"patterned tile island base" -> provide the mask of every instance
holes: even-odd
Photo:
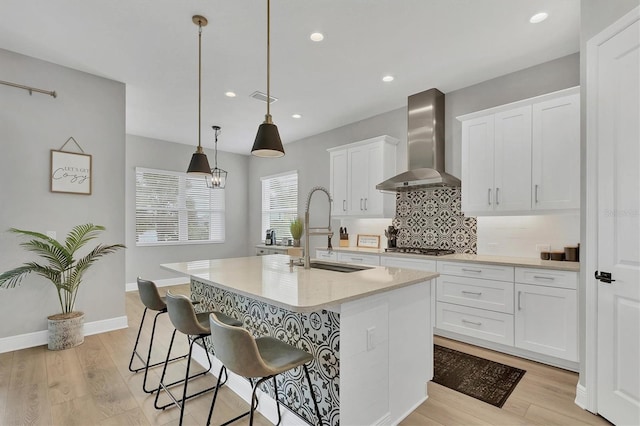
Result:
[[[198,312],[217,310],[242,321],[245,328],[255,336],[272,336],[310,353],[314,356],[314,360],[308,368],[324,424],[339,425],[340,324],[340,314],[324,310],[307,314],[293,312],[247,297],[212,286],[192,278],[191,283],[192,298],[201,302],[197,307]],[[298,368],[277,377],[280,401],[290,409],[311,424],[316,424],[313,405],[307,383],[302,368]],[[272,397],[275,397],[272,384],[270,380],[261,387]],[[207,344],[211,352],[211,342],[208,338]]]

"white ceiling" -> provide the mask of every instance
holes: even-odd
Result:
[[[273,0],[271,6],[271,95],[280,99],[271,105],[271,114],[285,144],[406,105],[407,96],[436,86],[444,93],[579,51],[579,0]],[[202,34],[202,145],[213,148],[212,124],[222,126],[218,149],[248,155],[259,124],[263,121],[267,105],[248,96],[256,90],[266,92],[266,0],[0,0],[0,48],[13,51],[126,83],[127,133],[192,145],[197,145],[197,26],[192,23],[192,16],[199,13],[210,20]],[[538,11],[548,11],[549,19],[534,26],[527,19]],[[325,41],[315,44],[308,37],[314,31],[325,33]],[[392,83],[383,83],[380,79],[388,73],[396,77]],[[237,93],[237,98],[227,98],[224,93],[230,90]],[[304,115],[300,120],[290,117],[295,112]]]

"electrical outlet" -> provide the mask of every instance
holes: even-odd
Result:
[[[550,244],[536,244],[536,251],[539,252],[546,251],[550,251]]]
[[[46,234],[49,238],[56,239],[56,231],[46,231]]]
[[[371,351],[371,350],[375,349],[375,332],[376,328],[374,327],[370,327],[366,330],[367,342],[367,351]]]

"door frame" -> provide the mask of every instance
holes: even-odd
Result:
[[[640,6],[633,9],[592,38],[587,41],[586,77],[586,147],[583,200],[584,198],[583,219],[585,226],[585,239],[581,262],[580,281],[584,283],[585,299],[584,309],[585,315],[585,335],[583,364],[584,380],[580,380],[577,385],[575,402],[579,406],[597,414],[597,377],[598,369],[597,348],[598,338],[597,334],[598,326],[598,281],[591,275],[598,267],[598,208],[597,187],[598,183],[597,168],[598,149],[597,132],[597,108],[598,102],[593,89],[597,88],[598,76],[598,48],[607,41],[640,19]]]

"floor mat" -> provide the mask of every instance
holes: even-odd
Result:
[[[437,345],[434,345],[434,382],[500,408],[502,407],[526,371],[482,358]]]

